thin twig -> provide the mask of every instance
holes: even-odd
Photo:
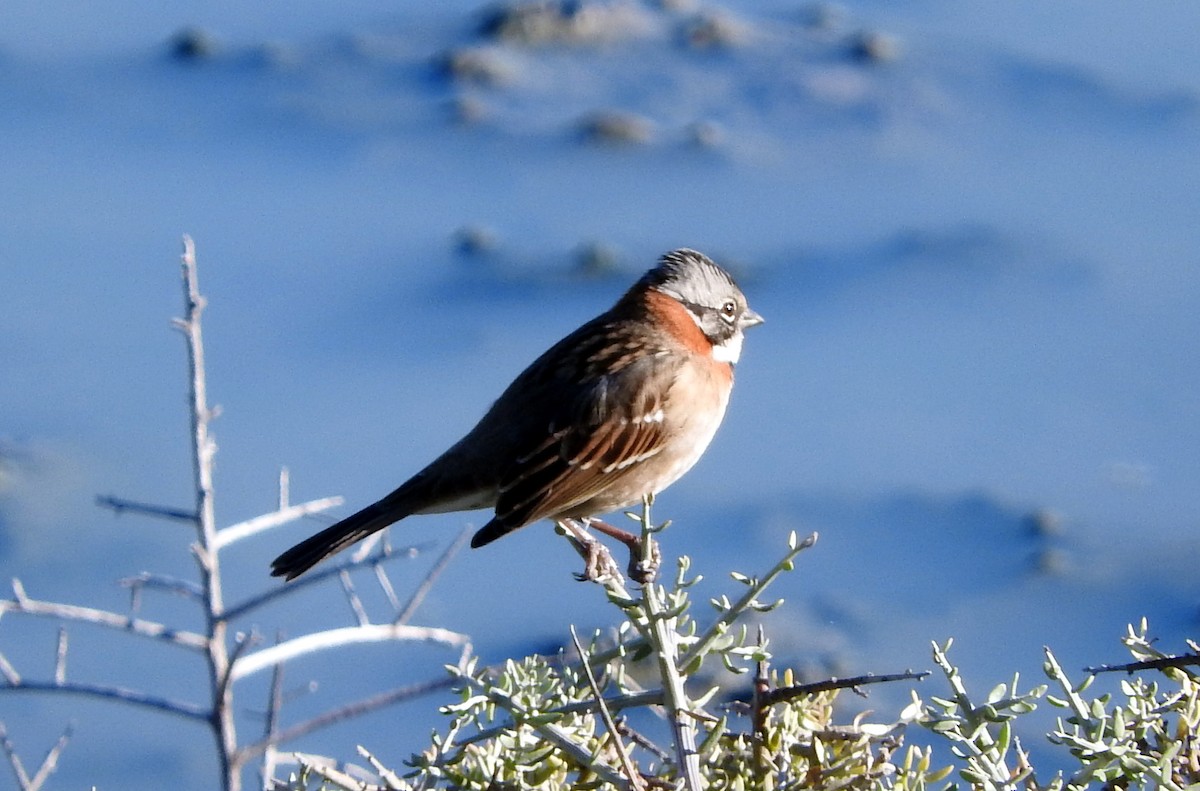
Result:
[[[238,661],[251,646],[259,642],[258,636],[254,633],[248,634],[239,632],[235,636],[235,643],[234,650],[229,655],[226,674],[219,681],[216,697],[218,701],[230,700],[232,696],[231,691],[233,680],[233,669]]]
[[[661,761],[665,763],[671,760],[671,754],[659,746],[646,736],[630,726],[625,718],[618,718],[616,724],[619,732],[622,736],[626,737],[643,749],[648,751]]]
[[[290,506],[290,472],[287,466],[281,466],[278,482],[278,500],[277,511],[282,511],[286,509]]]
[[[402,608],[402,606],[385,568],[382,564],[376,564],[373,568],[377,583],[387,599],[394,612],[399,612]]]
[[[0,685],[0,692],[32,692],[36,693],[55,692],[114,700],[206,722],[211,718],[211,712],[209,708],[190,703],[147,694],[139,691],[117,686],[77,682],[69,682],[61,684],[51,681],[39,681],[23,680],[18,684],[10,684]]]
[[[62,685],[66,680],[66,665],[68,645],[68,637],[65,627],[60,627],[58,631],[54,676],[55,683]]]
[[[0,674],[4,675],[5,679],[9,685],[14,686],[21,683],[21,676],[3,654],[0,652]]]
[[[0,746],[5,752],[18,784],[21,791],[29,791],[31,787],[29,777],[9,737],[3,722],[0,722]]]
[[[231,680],[236,681],[266,669],[280,662],[290,661],[298,657],[321,651],[353,644],[390,641],[430,642],[460,648],[471,645],[467,635],[440,628],[390,624],[368,624],[368,625],[330,629],[292,639],[241,658],[230,672]]]
[[[203,592],[199,585],[191,581],[148,572],[143,572],[135,576],[123,578],[117,581],[119,586],[129,588],[136,592],[144,588],[157,589],[198,601],[203,599]]]
[[[29,786],[30,791],[37,791],[57,768],[58,759],[73,734],[73,726],[69,723],[56,742],[47,753],[37,771],[31,780]]]
[[[339,580],[344,593],[359,626],[369,625],[370,621],[362,602],[355,590],[351,576],[347,571],[343,570],[339,575]]]
[[[435,583],[454,557],[465,545],[471,533],[471,527],[464,527],[453,542],[446,549],[438,559],[409,599],[394,621],[397,624],[407,624],[415,613]]]
[[[818,682],[778,688],[768,691],[763,697],[763,705],[770,706],[786,702],[809,695],[840,689],[857,689],[863,686],[897,681],[922,680],[929,675],[929,671],[906,671],[901,673],[889,674],[870,674],[844,679],[832,678]]]
[[[33,599],[27,596],[19,580],[13,579],[14,600],[0,599],[0,614],[15,612],[36,616],[88,623],[173,643],[187,648],[203,650],[207,648],[207,637],[197,633],[173,629],[160,623],[131,617],[99,609]]]
[[[264,728],[264,736],[263,741],[265,745],[262,756],[262,776],[264,791],[269,791],[273,782],[276,768],[277,752],[275,748],[281,710],[283,703],[283,682],[285,665],[281,662],[273,668]],[[275,643],[282,642],[282,634],[277,632]]]
[[[118,515],[126,511],[138,514],[195,524],[198,518],[196,512],[172,507],[145,503],[108,495],[96,497],[96,505],[111,509]]]
[[[603,721],[611,736],[623,769],[629,781],[631,788],[635,791],[639,791],[645,786],[640,773],[630,757],[619,731],[608,708],[605,704],[602,693],[590,666],[586,659],[584,650],[576,632],[574,625],[570,625],[570,632],[575,648],[581,659],[581,666],[584,671]]]
[[[1114,672],[1120,672],[1131,673],[1142,670],[1159,670],[1171,668],[1182,668],[1192,666],[1200,666],[1200,654],[1186,654],[1184,655],[1167,656],[1118,665],[1103,664],[1085,668],[1084,672],[1091,674]]]
[[[245,600],[227,609],[219,616],[222,620],[229,621],[239,618],[258,608],[310,586],[339,575],[344,570],[350,570],[363,566],[381,563],[396,557],[415,557],[428,544],[419,544],[396,549],[389,549],[383,554],[378,554],[359,560],[351,560],[323,569],[316,570],[284,585],[279,586]]]
[[[447,677],[397,688],[383,693],[368,697],[329,711],[285,729],[278,731],[269,737],[241,748],[239,755],[243,761],[268,749],[301,737],[320,729],[379,709],[451,687],[459,681],[456,677]]]

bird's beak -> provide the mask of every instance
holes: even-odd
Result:
[[[761,315],[748,308],[742,314],[739,324],[742,329],[748,328],[763,323],[764,319]]]

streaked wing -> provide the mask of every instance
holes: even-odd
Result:
[[[511,529],[545,517],[560,514],[589,501],[626,472],[663,451],[667,438],[664,432],[662,400],[675,376],[675,363],[670,357],[656,354],[631,354],[628,345],[614,344],[595,350],[589,360],[592,372],[605,374],[582,377],[587,385],[576,390],[573,397],[555,404],[544,417],[547,432],[540,440],[517,455],[515,462],[501,478],[495,520]]]

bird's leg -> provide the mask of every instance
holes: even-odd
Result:
[[[630,578],[641,584],[652,582],[657,576],[661,562],[661,554],[657,543],[650,539],[649,555],[647,559],[645,554],[641,536],[621,529],[595,518],[588,518],[583,521],[593,529],[622,543],[629,549],[630,557],[628,572]]]
[[[607,579],[623,580],[622,575],[608,548],[588,533],[583,524],[573,519],[561,519],[556,522],[576,550],[585,561],[584,573],[574,575],[580,581],[602,582]]]

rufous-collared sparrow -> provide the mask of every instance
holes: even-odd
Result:
[[[609,310],[566,336],[524,370],[465,437],[387,496],[287,550],[273,561],[272,575],[293,579],[324,559],[409,515],[495,508],[494,517],[473,536],[471,547],[479,547],[540,519],[593,523],[592,517],[632,505],[672,484],[695,464],[709,444],[723,418],[733,383],[733,368],[741,353],[744,330],[764,320],[748,306],[742,291],[727,272],[698,251],[679,249],[666,254]]]

